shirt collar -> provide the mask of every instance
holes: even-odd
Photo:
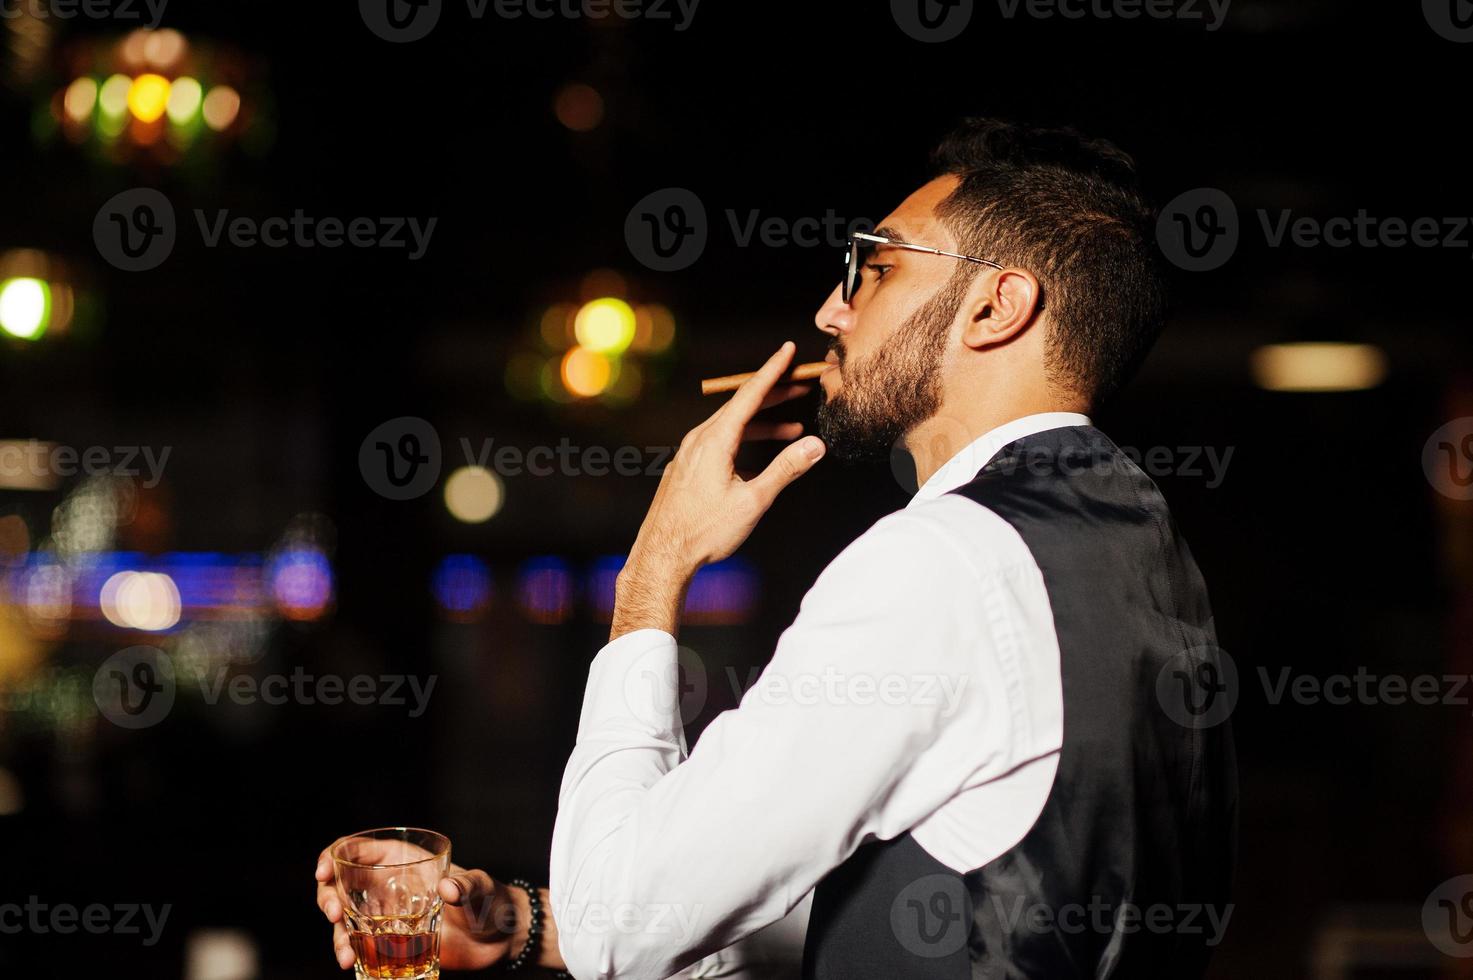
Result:
[[[1091,420],[1083,414],[1064,412],[1050,412],[1028,415],[1005,423],[989,431],[963,448],[944,463],[919,489],[907,506],[936,498],[969,482],[1005,446],[1019,439],[1055,428],[1092,425]]]

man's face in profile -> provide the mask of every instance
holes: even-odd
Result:
[[[829,360],[837,364],[819,378],[824,400],[818,412],[818,430],[832,454],[847,460],[888,458],[893,446],[911,429],[934,416],[942,405],[941,371],[952,328],[975,271],[966,263],[950,258],[879,245],[865,257],[857,290],[847,305],[837,287],[814,317],[817,327],[831,335]],[[875,233],[883,237],[955,251],[957,242],[933,213],[957,185],[957,177],[944,177],[931,181],[913,194],[883,221]]]

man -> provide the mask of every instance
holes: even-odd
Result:
[[[750,481],[732,471],[743,438],[796,439],[801,426],[753,423],[756,412],[795,393],[779,382],[794,353],[787,343],[721,409],[683,438],[619,577],[610,640],[591,665],[577,742],[563,778],[539,948],[524,957],[580,978],[665,978],[777,921],[813,892],[802,970],[806,978],[1198,977],[1225,924],[1237,797],[1228,726],[1198,716],[1218,664],[1206,588],[1157,488],[1084,414],[1121,386],[1147,352],[1164,322],[1163,280],[1130,160],[1111,145],[1074,134],[973,119],[947,138],[934,154],[938,171],[868,235],[851,242],[846,276],[815,317],[831,340],[817,437],[799,437]],[[675,634],[683,593],[698,568],[734,553],[781,491],[828,453],[846,459],[887,453],[898,440],[914,456],[919,492],[906,508],[879,521],[836,558],[816,581],[757,684],[687,752],[678,710]],[[446,965],[485,965],[526,946],[528,898],[473,871],[443,882],[446,901],[497,909],[521,934],[468,930],[482,956]],[[318,897],[333,920],[342,914],[325,886]],[[1188,695],[1185,712],[1166,697],[1178,682]],[[447,951],[468,941],[455,927]]]

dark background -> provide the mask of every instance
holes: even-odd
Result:
[[[0,717],[0,764],[18,788],[17,806],[0,820],[0,901],[172,905],[162,942],[150,949],[128,936],[0,935],[0,968],[27,976],[183,976],[188,937],[202,929],[239,929],[256,944],[263,977],[335,975],[309,875],[319,849],[345,831],[404,822],[446,831],[459,861],[543,881],[560,774],[573,734],[585,667],[608,628],[581,598],[562,624],[531,623],[515,602],[517,568],[534,555],[560,555],[575,571],[628,548],[656,482],[652,477],[506,477],[504,509],[480,526],[453,521],[436,491],[404,503],[377,496],[359,473],[358,448],[372,428],[399,415],[429,419],[453,460],[461,436],[515,445],[672,445],[713,407],[694,394],[697,378],[752,366],[785,338],[808,360],[824,351],[811,316],[838,277],[838,248],[736,246],[724,213],[879,219],[925,178],[926,151],[959,115],[995,115],[1076,126],[1131,151],[1157,201],[1200,186],[1227,190],[1243,218],[1242,245],[1222,269],[1176,275],[1173,322],[1136,384],[1095,420],[1122,445],[1233,449],[1224,481],[1179,472],[1159,478],[1212,588],[1219,637],[1243,675],[1236,716],[1243,807],[1236,911],[1213,976],[1454,975],[1421,934],[1420,907],[1438,883],[1473,870],[1468,838],[1469,706],[1270,704],[1258,675],[1469,672],[1469,508],[1430,486],[1420,460],[1429,435],[1470,409],[1467,295],[1472,248],[1268,248],[1255,214],[1470,216],[1463,110],[1472,48],[1439,37],[1417,6],[1235,1],[1219,31],[1195,22],[1005,18],[984,3],[960,39],[932,45],[908,38],[882,3],[745,4],[706,0],[683,32],[667,21],[473,18],[452,2],[428,39],[396,46],[374,36],[351,5],[170,2],[162,25],[241,53],[270,138],[223,144],[184,163],[112,160],[62,139],[37,138],[36,117],[67,78],[63,52],[81,38],[122,36],[131,23],[53,21],[40,41],[6,20],[8,86],[0,103],[1,248],[42,248],[74,268],[101,312],[66,334],[0,343],[0,438],[174,449],[147,530],[120,528],[119,550],[267,553],[301,514],[325,514],[335,582],[333,608],[312,623],[271,620],[251,672],[437,674],[440,686],[422,718],[389,706],[211,706],[185,696],[158,726],[126,732],[99,716],[86,689],[97,663],[145,637],[90,617],[58,636],[0,647],[0,685],[16,691],[58,669],[85,680],[65,721],[12,704]],[[744,621],[683,632],[712,673],[762,664],[816,572],[869,524],[907,499],[887,468],[823,465],[785,495],[742,551],[761,589]],[[630,406],[514,400],[502,381],[507,358],[530,344],[540,312],[600,267],[623,273],[634,296],[672,309],[678,335]],[[202,247],[191,208],[269,215],[438,217],[428,255],[414,263],[401,250]],[[1376,343],[1389,360],[1386,381],[1368,391],[1307,394],[1256,388],[1248,359],[1259,344],[1308,339]],[[182,219],[178,246],[162,267],[140,274],[112,269],[93,245],[92,220],[108,197],[137,185],[164,190]],[[711,213],[711,244],[691,268],[664,274],[641,267],[624,243],[624,216],[644,194],[672,185],[695,190]],[[437,562],[463,552],[491,566],[497,592],[477,623],[445,622],[429,586]],[[0,515],[21,515],[36,549],[73,480],[51,491],[0,490]],[[572,133],[553,114],[554,95],[569,81],[593,85],[606,101],[601,126]],[[1323,973],[1326,944],[1347,933],[1383,952],[1382,972]],[[19,643],[27,628],[12,574],[0,624]],[[737,696],[714,681],[696,729]]]

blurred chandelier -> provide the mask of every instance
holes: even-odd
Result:
[[[258,150],[269,140],[270,128],[261,92],[251,85],[254,73],[244,57],[215,45],[191,42],[176,30],[143,28],[118,39],[84,39],[62,50],[62,85],[49,89],[36,117],[36,136],[44,143],[59,137],[97,152],[106,160],[122,163],[144,158],[169,165],[212,148],[235,142]]]

